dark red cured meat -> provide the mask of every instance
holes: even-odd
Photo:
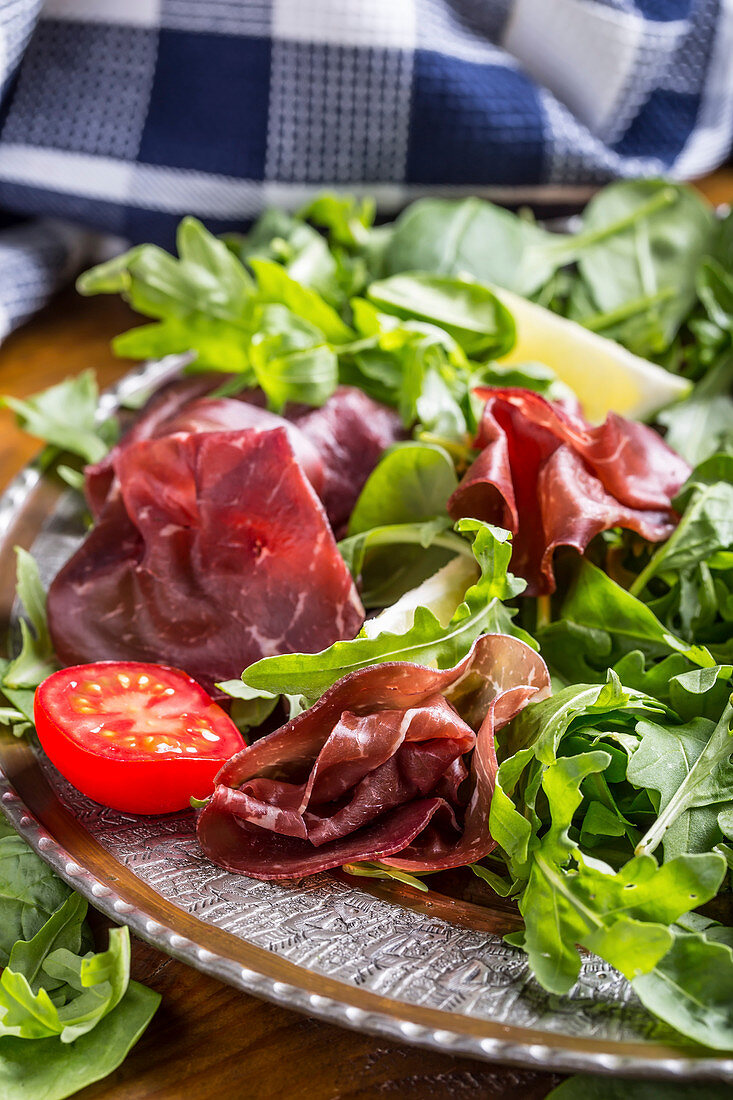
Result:
[[[182,667],[209,689],[216,681],[239,676],[243,668],[265,655],[294,651],[318,651],[339,639],[353,637],[363,621],[363,611],[352,580],[336,546],[322,506],[295,457],[284,429],[265,432],[247,431],[173,435],[134,443],[119,450],[114,461],[115,483],[96,526],[50,587],[48,599],[49,626],[57,653],[66,665],[104,659],[153,661]]]
[[[95,519],[100,515],[112,486],[114,475],[114,463],[118,454],[130,444],[161,435],[161,426],[178,414],[182,408],[210,391],[218,382],[218,378],[209,375],[199,377],[182,379],[166,384],[154,393],[123,438],[101,461],[85,468],[85,493],[92,515]]]
[[[369,475],[377,464],[384,450],[406,435],[397,412],[374,401],[357,388],[341,386],[322,407],[300,412],[286,413],[314,445],[322,459],[324,467],[324,484],[320,494],[337,537],[342,537],[357,499]]]
[[[405,434],[396,412],[373,401],[357,389],[340,386],[322,408],[314,409],[300,405],[286,408],[284,418],[263,408],[264,396],[261,390],[246,390],[235,398],[210,398],[205,395],[222,380],[207,376],[182,380],[168,385],[152,398],[133,427],[102,462],[86,468],[86,494],[93,515],[97,517],[111,488],[115,458],[133,443],[181,432],[233,431],[251,429],[263,431],[282,426],[287,431],[291,444],[307,475],[323,502],[333,528],[340,534],[344,529],[362,487],[384,450]]]
[[[595,534],[616,526],[630,528],[653,543],[668,538],[679,520],[671,505],[672,498],[689,475],[689,467],[651,428],[610,413],[602,425],[590,426],[582,418],[530,391],[481,388],[475,391],[486,402],[476,444],[482,450],[447,503],[452,518],[469,516],[504,526],[515,534],[511,569],[527,580],[529,596],[554,592],[553,554],[558,545],[572,546],[582,553]]]
[[[453,669],[437,670],[405,663],[387,663],[360,670],[340,680],[307,711],[230,759],[217,776],[215,792],[198,819],[198,836],[206,855],[225,869],[264,879],[292,878],[362,860],[386,860],[390,865],[414,872],[443,869],[478,860],[493,848],[488,823],[496,769],[494,734],[534,696],[540,698],[549,692],[549,677],[542,658],[521,641],[502,635],[488,635],[478,640],[469,654]],[[464,757],[473,750],[469,783]]]

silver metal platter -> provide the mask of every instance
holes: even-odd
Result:
[[[0,796],[3,810],[23,837],[55,871],[97,907],[167,953],[248,992],[336,1024],[448,1052],[535,1068],[655,1077],[733,1081],[733,1059],[678,1041],[673,1032],[647,1014],[624,978],[599,959],[586,956],[578,983],[564,999],[546,993],[531,976],[522,952],[503,943],[502,934],[517,920],[500,902],[495,909],[429,892],[419,897],[410,889],[325,874],[292,883],[266,883],[223,872],[206,860],[196,842],[192,813],[142,818],[107,810],[78,793],[55,771],[31,736],[19,740],[0,730]],[[0,501],[0,623],[11,615],[14,584],[13,545],[31,547],[48,582],[74,549],[84,533],[79,499],[33,465],[21,473]],[[105,415],[176,370],[181,361],[165,360],[134,371],[103,397]]]

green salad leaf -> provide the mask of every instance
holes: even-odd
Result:
[[[501,357],[512,349],[517,337],[512,315],[489,288],[481,283],[462,278],[414,273],[395,275],[385,280],[372,283],[368,289],[368,298],[382,310],[406,319],[414,318],[439,326],[453,338],[466,353],[476,359]]]
[[[120,1065],[147,1028],[160,1003],[160,994],[136,982],[130,982],[126,992],[117,1006],[97,1023],[94,1029],[83,1034],[72,1043],[62,1045],[58,1037],[27,1040],[9,1036],[0,1038],[0,1100],[63,1100],[90,1084],[109,1075]]]
[[[608,1077],[593,1077],[586,1074],[567,1078],[548,1095],[548,1100],[663,1100],[695,1100],[726,1100],[729,1090],[729,1086],[712,1082],[700,1081],[685,1083],[666,1081],[663,1086],[656,1080],[630,1080],[626,1078]]]
[[[248,687],[286,695],[301,694],[312,702],[337,680],[351,672],[384,661],[407,661],[439,668],[451,668],[466,655],[476,638],[487,632],[512,633],[511,615],[501,602],[523,591],[525,583],[507,571],[511,554],[511,535],[507,532],[475,520],[460,520],[456,526],[457,531],[473,534],[473,552],[481,571],[480,579],[469,588],[448,624],[444,626],[429,608],[421,605],[415,609],[412,625],[401,634],[386,632],[369,638],[363,630],[353,641],[338,641],[318,654],[287,654],[262,659],[243,671],[242,680]]]
[[[33,704],[35,689],[56,667],[54,655],[46,620],[46,599],[35,559],[21,547],[16,547],[16,577],[17,595],[28,617],[20,617],[21,649],[13,659],[0,658],[0,725],[8,725],[16,735],[22,734],[33,721]]]
[[[100,421],[97,415],[99,395],[94,371],[88,370],[67,379],[27,399],[5,396],[0,402],[14,411],[21,427],[30,434],[42,439],[60,451],[73,453],[90,463],[97,462],[106,454],[117,435],[117,424],[111,419]]]
[[[638,852],[652,852],[664,839],[666,859],[675,850],[698,851],[710,849],[717,840],[717,818],[721,802],[733,802],[733,704],[729,701],[717,724],[705,718],[698,718],[672,731],[647,721],[639,724],[641,742],[629,765],[628,778],[635,785],[658,791],[660,797],[659,816],[636,847]]]
[[[713,941],[699,933],[686,933],[675,929],[672,947],[651,972],[638,977],[631,984],[644,1005],[683,1035],[709,1047],[720,1050],[730,1050],[733,1046],[733,1000],[730,995],[733,984],[733,950],[726,944]]]
[[[4,820],[0,819],[0,998],[0,1099],[62,1100],[90,1082],[100,1079],[117,1067],[145,1029],[161,1000],[157,993],[129,980],[130,945],[128,928],[110,929],[108,950],[94,954],[90,929],[86,922],[87,902],[60,881]]]
[[[645,313],[643,327],[627,331],[626,345],[638,354],[645,355],[662,352],[668,347],[696,300],[696,276],[699,265],[712,247],[716,228],[713,210],[707,202],[690,189],[661,180],[627,180],[607,186],[590,201],[584,212],[581,237],[597,233],[628,218],[628,227],[579,252],[578,266],[583,288],[598,311],[611,313],[635,300],[657,300]],[[644,217],[638,218],[639,210],[645,206],[650,212]]]
[[[55,911],[59,909],[71,894],[70,888],[53,874],[49,867],[36,855],[0,816],[0,967],[7,967],[13,946],[19,940],[32,940]],[[85,948],[91,945],[88,935],[84,939]]]

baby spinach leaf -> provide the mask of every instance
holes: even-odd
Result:
[[[522,294],[531,294],[548,280],[558,264],[543,255],[542,248],[554,238],[539,226],[495,205],[476,198],[469,198],[458,202],[442,199],[421,199],[409,206],[396,220],[393,233],[385,254],[385,267],[388,274],[410,271],[422,271],[445,275],[468,275],[487,283],[494,283]],[[534,247],[537,253],[531,265],[524,260],[525,254]]]
[[[380,526],[342,540],[339,544],[341,554],[355,579],[361,578],[361,597],[365,607],[384,607],[393,603],[405,593],[431,576],[457,554],[463,554],[473,560],[470,543],[451,531],[452,523],[447,514],[428,521]]]
[[[444,448],[431,444],[411,441],[395,445],[384,455],[367,480],[354,508],[349,523],[349,535],[356,535],[378,526],[427,520],[444,513],[448,499],[457,486],[458,482],[452,459]]]
[[[328,230],[331,240],[335,243],[351,249],[359,249],[367,243],[376,212],[376,204],[372,198],[366,197],[359,199],[353,195],[324,192],[319,195],[299,211],[299,216]]]
[[[447,625],[443,626],[432,611],[422,605],[416,608],[412,625],[402,634],[382,633],[374,637],[365,636],[364,629],[353,641],[340,641],[318,654],[288,654],[261,659],[243,672],[242,679],[247,686],[280,694],[295,694],[299,692],[312,701],[343,676],[360,668],[383,661],[407,661],[439,668],[450,668],[466,655],[476,638],[487,632],[512,633],[511,616],[501,602],[522,591],[526,583],[507,572],[511,553],[510,533],[475,520],[460,520],[456,530],[474,534],[473,551],[481,571],[480,579],[466,591],[464,599]]]
[[[467,354],[477,359],[499,357],[509,352],[516,342],[516,329],[511,313],[488,287],[467,278],[450,277],[418,273],[394,275],[386,280],[372,283],[367,290],[368,298],[382,310],[406,319],[415,318],[438,326],[454,338]]]
[[[658,326],[658,338],[632,342],[632,350],[640,354],[663,351],[670,343],[696,300],[695,278],[699,265],[712,246],[716,228],[713,210],[700,196],[690,189],[661,180],[628,180],[610,185],[597,194],[587,206],[583,216],[583,230],[575,245],[585,237],[587,242],[577,256],[580,274],[598,308],[605,312],[616,310],[628,302],[668,290],[673,292],[659,299],[650,311]],[[592,244],[592,236],[628,217],[628,227]]]
[[[148,1026],[160,1002],[160,994],[132,981],[119,1004],[91,1030],[69,1044],[62,1044],[58,1038],[26,1040],[8,1036],[0,1039],[0,1100],[64,1100],[86,1086],[112,1073],[122,1062]]]
[[[689,1083],[666,1081],[662,1087],[658,1081],[650,1080],[636,1080],[580,1075],[566,1079],[549,1094],[546,1100],[662,1100],[663,1089],[663,1100],[727,1100],[728,1086],[711,1082],[697,1081]]]
[[[71,894],[70,888],[53,874],[49,867],[35,854],[4,820],[0,817],[0,967],[7,966],[13,945],[19,940],[32,940],[42,927]]]

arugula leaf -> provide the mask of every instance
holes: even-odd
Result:
[[[99,394],[94,371],[87,370],[25,400],[8,396],[1,398],[0,402],[15,412],[19,424],[24,430],[61,450],[78,455],[90,464],[102,459],[116,438],[118,429],[115,421],[111,419],[99,422],[97,416]]]
[[[718,362],[695,387],[689,397],[659,413],[656,420],[667,429],[665,441],[694,467],[719,451],[729,453],[733,450],[733,398],[729,395],[733,384],[733,355],[729,355]]]
[[[76,283],[80,294],[119,293],[137,312],[157,319],[158,323],[135,329],[112,341],[116,354],[142,358],[192,351],[200,368],[232,371],[248,369],[247,347],[252,329],[253,281],[241,263],[225,245],[194,218],[183,218],[177,234],[178,261],[155,245],[141,245],[81,275]]]
[[[642,742],[629,763],[628,776],[632,783],[658,790],[661,799],[659,816],[637,846],[637,853],[651,853],[664,839],[666,856],[668,851],[711,846],[710,830],[717,831],[717,811],[711,808],[717,803],[733,800],[733,703],[729,701],[717,725],[703,717],[675,730],[673,739],[666,730],[651,723],[641,722]],[[690,812],[701,808],[710,811],[700,826],[700,817],[693,818]],[[673,826],[677,827],[670,838],[669,831]]]
[[[320,233],[300,218],[278,209],[268,209],[260,217],[247,235],[229,234],[222,238],[241,262],[248,263],[250,259],[274,260],[281,263],[291,278],[319,293],[329,304],[339,306],[345,299],[344,276],[343,268]]]
[[[733,547],[733,484],[720,481],[696,488],[679,524],[668,540],[658,548],[647,565],[638,576],[629,590],[632,595],[640,594],[654,576],[680,573],[705,561],[718,551]]]
[[[64,1100],[86,1086],[107,1076],[119,1066],[146,1029],[157,1009],[161,999],[159,994],[135,982],[130,982],[126,993],[118,1005],[89,1031],[70,1044],[63,1044],[56,1038],[25,1040],[9,1036],[0,1039],[0,1100]]]
[[[373,199],[367,197],[359,199],[352,195],[326,192],[320,194],[299,211],[299,216],[327,229],[333,242],[354,250],[365,245],[369,238],[369,232],[373,224],[376,210],[376,205]]]
[[[615,674],[610,670],[606,684],[575,684],[557,692],[547,700],[529,704],[497,737],[497,752],[499,765],[490,814],[491,834],[504,852],[512,876],[517,880],[527,879],[535,835],[543,827],[536,803],[545,769],[555,763],[569,741],[579,747],[581,734],[589,750],[603,750],[611,764],[614,742],[624,744],[624,738],[631,738],[634,749],[639,742],[634,732],[637,719],[648,714],[655,715],[664,709],[657,701],[637,692],[623,688]],[[595,785],[591,790],[617,818],[619,813],[607,787]],[[620,778],[625,778],[625,765]],[[590,787],[586,781],[584,792]]]
[[[499,357],[509,352],[516,341],[516,329],[511,313],[487,286],[467,278],[449,277],[418,273],[395,275],[383,281],[373,282],[368,288],[366,296],[383,310],[406,319],[415,318],[438,326],[448,333],[466,353],[477,359]]]
[[[349,343],[353,339],[354,333],[341,319],[338,314],[316,291],[302,285],[289,275],[282,266],[272,261],[252,258],[250,265],[254,272],[257,283],[257,301],[264,303],[284,305],[296,315],[310,323],[323,333],[327,340],[337,344]]]
[[[713,941],[699,933],[686,933],[675,930],[673,945],[652,972],[636,978],[632,983],[634,990],[647,1008],[686,1036],[714,1049],[727,1050],[733,1049],[733,952],[727,944]]]
[[[348,874],[359,877],[375,877],[381,879],[394,880],[422,892],[428,892],[428,886],[417,877],[408,873],[378,862],[364,862],[343,865],[342,869]]]
[[[610,867],[583,855],[569,834],[574,814],[582,799],[580,785],[591,773],[603,771],[609,761],[608,753],[597,751],[558,760],[547,767],[541,783],[550,807],[552,825],[534,851],[527,885],[518,903],[526,924],[523,943],[534,973],[545,988],[556,993],[567,993],[576,981],[581,965],[576,943],[603,957],[630,979],[653,969],[672,946],[674,936],[667,926],[679,916],[715,895],[724,875],[723,859],[713,854],[681,856],[659,868],[650,856],[636,856],[614,875]]]
[[[176,241],[179,258],[175,259],[156,245],[137,245],[127,252],[85,272],[77,280],[77,289],[82,296],[103,293],[120,293],[137,312],[160,319],[175,317],[184,321],[195,314],[207,314],[239,325],[246,314],[253,289],[252,280],[243,266],[221,240],[214,236],[194,217],[185,217],[179,224]]]
[[[46,598],[35,559],[21,547],[16,547],[17,575],[17,594],[29,619],[21,618],[20,625],[22,643],[20,652],[14,659],[0,665],[0,691],[32,721],[32,698],[28,707],[24,692],[31,691],[55,670],[55,659],[46,619]]]
[[[704,646],[691,644],[674,634],[654,613],[649,606],[616,583],[584,557],[579,563],[576,574],[561,608],[560,617],[537,632],[543,654],[553,669],[571,683],[581,674],[592,680],[603,676],[607,667],[619,668],[617,662],[638,649],[643,656],[655,659],[676,653],[698,667],[713,667],[716,660]]]
[[[301,403],[317,406],[322,405],[333,394],[338,382],[338,362],[335,354],[326,342],[324,334],[309,322],[295,315],[285,306],[273,304],[263,308],[259,328],[252,338],[250,356],[257,382],[268,396],[268,407],[279,413],[288,402]]]
[[[412,626],[402,634],[382,633],[374,637],[367,637],[363,629],[355,640],[338,642],[318,654],[288,654],[261,659],[243,672],[242,679],[247,686],[280,694],[302,693],[309,701],[315,700],[337,680],[353,671],[383,661],[408,661],[440,668],[451,668],[466,654],[477,637],[486,632],[512,633],[511,615],[500,601],[511,598],[523,590],[525,583],[508,572],[511,549],[511,535],[506,531],[475,520],[463,519],[456,526],[458,532],[474,533],[473,551],[481,570],[480,579],[466,591],[464,599],[445,628],[434,613],[422,605],[415,609]]]

